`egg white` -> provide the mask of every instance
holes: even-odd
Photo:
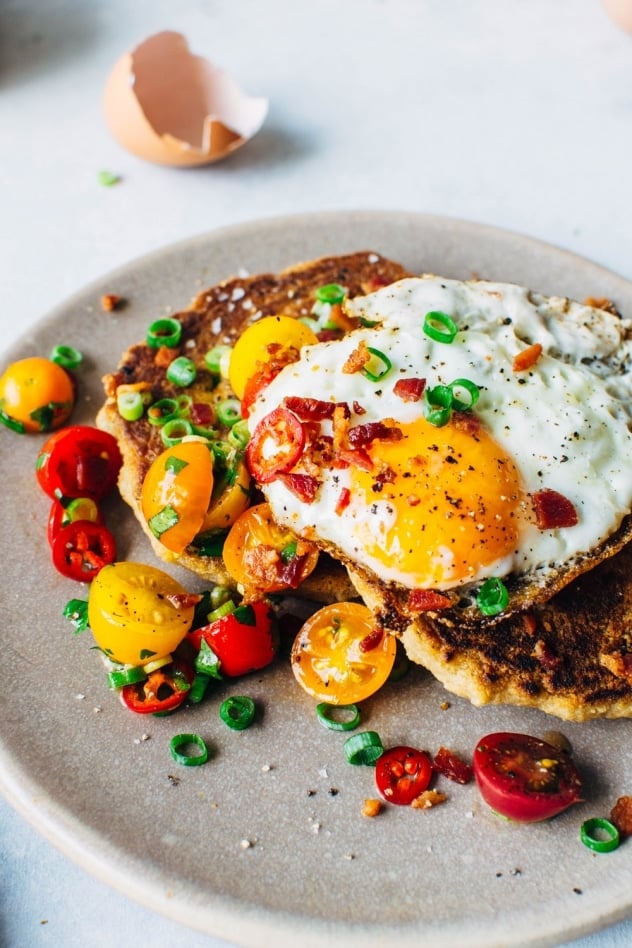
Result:
[[[558,567],[579,555],[588,553],[614,533],[632,506],[632,347],[629,324],[612,314],[560,298],[545,298],[516,285],[453,281],[431,276],[404,280],[346,304],[347,313],[379,325],[353,331],[341,339],[303,348],[300,360],[286,367],[261,394],[248,421],[251,433],[262,418],[289,395],[360,404],[365,412],[351,419],[351,425],[391,419],[403,424],[423,416],[423,401],[406,402],[394,394],[394,385],[401,378],[423,377],[428,388],[465,377],[480,387],[480,397],[474,409],[482,424],[516,464],[528,494],[547,488],[560,492],[576,506],[578,522],[574,527],[542,530],[534,523],[526,524],[511,555],[483,568],[474,562],[468,581]],[[378,535],[395,516],[391,505],[376,499],[368,519],[365,498],[356,495],[342,512],[334,512],[342,488],[351,486],[349,469],[323,469],[322,484],[313,503],[303,503],[279,480],[264,486],[275,517],[299,533],[313,535],[385,580],[412,588],[415,578],[398,567],[395,556],[388,566],[367,553],[366,530]],[[360,372],[345,374],[342,367],[361,340],[388,355],[393,367],[382,381],[373,383]],[[460,329],[451,345],[434,341],[422,331],[426,313],[438,310],[450,315]],[[513,357],[536,341],[544,350],[533,369],[519,373],[512,371]],[[449,561],[451,551],[438,549],[435,554]],[[448,588],[455,583],[447,582],[435,588]]]

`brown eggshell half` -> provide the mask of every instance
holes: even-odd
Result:
[[[107,125],[118,143],[138,157],[159,164],[177,166],[196,166],[216,161],[226,156],[250,139],[261,127],[268,111],[268,99],[245,95],[232,78],[203,58],[192,54],[185,38],[176,32],[166,31],[151,36],[118,60],[108,77],[104,92],[104,109]]]

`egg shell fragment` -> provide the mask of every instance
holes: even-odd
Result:
[[[185,37],[173,31],[164,31],[148,38],[118,60],[111,72],[105,86],[103,103],[106,122],[115,139],[127,150],[138,157],[158,164],[174,166],[199,166],[224,158],[246,142],[261,128],[268,111],[268,99],[246,96],[232,78],[205,59],[191,53]]]

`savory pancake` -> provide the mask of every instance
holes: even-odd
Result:
[[[123,355],[116,371],[103,378],[107,399],[97,416],[97,424],[117,438],[124,459],[118,487],[123,498],[129,504],[159,557],[167,561],[175,562],[214,583],[235,585],[221,557],[209,554],[203,544],[192,545],[179,555],[171,553],[149,529],[141,509],[142,483],[152,462],[165,448],[160,427],[149,422],[146,414],[136,421],[125,421],[117,407],[117,395],[123,391],[142,391],[153,403],[185,394],[197,406],[209,405],[219,439],[226,433],[215,419],[217,405],[233,395],[228,383],[211,373],[205,360],[206,354],[217,345],[233,345],[247,327],[263,317],[281,314],[297,318],[310,316],[318,287],[341,284],[350,296],[363,294],[407,275],[407,271],[400,265],[368,250],[324,258],[296,265],[280,273],[233,277],[200,293],[189,308],[173,315],[183,330],[177,347],[153,347],[144,342],[131,346]],[[329,601],[348,598],[355,595],[343,566],[323,555],[316,569],[301,587],[302,594],[315,600]],[[194,383],[184,388],[174,385],[167,377],[167,367],[179,355],[195,362],[196,376]]]

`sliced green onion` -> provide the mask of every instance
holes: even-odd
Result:
[[[293,559],[297,553],[297,540],[293,540],[281,549],[280,554],[281,559],[286,563]]]
[[[196,673],[200,673],[205,674],[218,680],[222,680],[221,668],[221,664],[220,660],[209,644],[202,637],[199,654],[196,657],[194,665]]]
[[[211,445],[211,448],[215,461],[226,466],[234,454],[234,447],[225,440],[214,440]]]
[[[161,440],[166,447],[171,447],[181,442],[184,437],[193,434],[193,425],[187,419],[181,418],[172,418],[163,425],[160,430]]]
[[[222,721],[234,730],[242,730],[250,726],[254,720],[255,712],[255,703],[249,696],[232,696],[223,701],[219,709],[219,714]]]
[[[168,665],[173,661],[173,656],[169,654],[145,663],[143,667],[148,674]]]
[[[188,387],[195,381],[197,374],[195,363],[189,358],[185,356],[179,356],[170,363],[166,371],[166,376],[169,381],[180,387]]]
[[[221,402],[217,405],[216,412],[217,418],[221,425],[225,427],[232,427],[235,423],[241,419],[241,404],[239,400],[235,398],[230,398]]]
[[[159,511],[147,521],[149,528],[155,537],[158,539],[168,530],[174,526],[179,522],[179,516],[176,510],[171,505],[167,505]]]
[[[147,679],[147,671],[141,666],[124,665],[110,671],[107,675],[108,688],[117,690],[132,684],[138,683]]]
[[[426,387],[424,394],[424,413],[427,421],[435,427],[442,427],[447,424],[450,419],[453,405],[454,397],[451,387],[444,385],[438,385],[428,389]]]
[[[240,417],[232,426],[227,435],[227,442],[238,450],[242,450],[247,446],[250,436],[247,420]]]
[[[377,733],[373,731],[365,731],[348,738],[344,743],[343,748],[348,762],[353,765],[374,765],[378,758],[383,754],[384,750],[381,739]]]
[[[448,344],[452,343],[456,336],[458,331],[458,327],[452,318],[448,315],[440,311],[430,311],[425,315],[423,327],[423,331],[427,336],[435,341]]]
[[[362,372],[370,381],[377,382],[381,381],[388,373],[392,367],[392,363],[386,354],[379,350],[371,347],[367,347],[373,359],[362,367]]]
[[[503,612],[509,603],[509,594],[507,589],[501,579],[493,577],[485,581],[478,592],[477,599],[477,604],[482,614],[488,616],[492,616],[497,615]]]
[[[88,617],[88,604],[87,600],[73,598],[67,602],[63,610],[63,617],[69,620],[73,625],[75,630],[74,634],[78,634],[86,630],[89,626]]]
[[[147,345],[152,348],[160,348],[162,345],[173,349],[179,345],[182,333],[182,326],[179,320],[171,317],[167,317],[158,319],[151,323],[147,331],[146,338]]]
[[[347,294],[346,288],[336,283],[331,283],[319,287],[315,292],[316,299],[320,302],[335,305],[343,302]]]
[[[209,350],[204,357],[205,364],[209,371],[215,375],[223,375],[222,366],[230,356],[231,350],[230,346],[226,345],[217,345]]]
[[[77,349],[67,345],[56,345],[53,349],[50,356],[51,361],[55,362],[65,369],[72,370],[77,368],[83,362],[83,354]]]
[[[480,394],[480,390],[478,385],[466,378],[460,378],[451,382],[449,386],[453,395],[452,408],[456,411],[468,411],[475,405],[479,398]],[[461,396],[464,391],[465,395],[465,401]]]
[[[210,591],[209,595],[210,603],[213,608],[217,608],[225,603],[233,600],[234,590],[227,586],[216,584]]]
[[[97,172],[97,180],[99,184],[105,187],[110,187],[117,184],[122,180],[119,174],[105,170]]]
[[[196,673],[191,688],[188,693],[187,699],[190,703],[195,704],[199,703],[203,700],[211,680],[211,676],[204,673]]]
[[[189,415],[193,402],[193,398],[189,395],[185,393],[182,393],[177,395],[176,399],[177,409],[181,417],[185,417]]]
[[[150,423],[154,425],[162,425],[174,419],[179,418],[179,409],[177,401],[171,398],[162,398],[153,403],[147,410],[147,418]]]
[[[610,821],[604,818],[595,817],[587,820],[581,825],[580,832],[580,837],[583,844],[592,850],[599,853],[605,853],[613,851],[619,846],[620,840],[620,834],[618,828]]]
[[[221,557],[228,530],[213,530],[201,533],[195,536],[190,545],[198,555],[209,557]]]
[[[331,730],[342,731],[347,731],[355,729],[360,722],[360,712],[356,704],[342,705],[333,705],[323,702],[317,705],[316,710],[317,716],[321,724]]]
[[[208,622],[211,623],[225,616],[233,613],[236,608],[235,603],[230,599],[229,599],[219,605],[207,614]]]
[[[209,755],[208,748],[205,742],[201,736],[197,734],[180,734],[173,737],[170,742],[170,749],[171,755],[175,762],[185,766],[198,766],[207,762]]]
[[[136,390],[131,392],[122,392],[117,395],[117,409],[119,414],[124,420],[132,422],[138,420],[143,416],[145,407],[141,393]]]

